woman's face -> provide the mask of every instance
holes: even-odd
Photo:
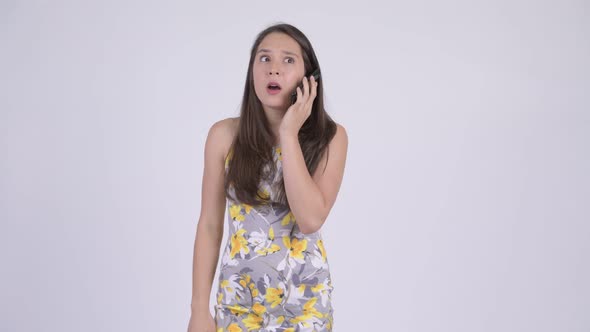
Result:
[[[286,111],[290,104],[290,94],[295,91],[297,86],[302,81],[304,74],[304,63],[299,44],[289,36],[283,33],[273,32],[264,37],[256,51],[253,66],[253,75],[255,92],[264,107],[267,108]],[[268,88],[269,82],[275,82],[279,84],[281,88],[280,90],[272,90]]]

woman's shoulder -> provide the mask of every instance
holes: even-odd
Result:
[[[237,117],[228,117],[230,118],[226,118],[219,120],[212,125],[211,129],[218,130],[219,130],[221,135],[228,136],[227,138],[233,139],[234,136],[237,131],[239,118]]]
[[[237,132],[238,126],[238,122],[239,118],[237,117],[233,118],[231,117],[216,121],[209,129],[209,135],[215,148],[224,159],[228,154],[232,143]]]
[[[330,139],[329,146],[340,145],[338,146],[343,146],[347,147],[348,143],[348,134],[346,128],[340,123],[338,123],[334,121],[335,127],[336,128],[333,135]]]

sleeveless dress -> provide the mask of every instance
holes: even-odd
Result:
[[[261,180],[259,187],[260,194],[270,197],[270,203],[253,206],[236,201],[232,186],[230,192],[232,199],[227,200],[227,221],[229,229],[229,236],[222,256],[216,296],[215,317],[218,332],[260,331],[265,332],[308,332],[333,331],[332,284],[327,257],[320,231],[309,234],[301,233],[293,215],[286,205],[276,201],[276,187],[282,178],[282,159],[280,146],[273,146],[273,160],[277,166],[276,174]],[[225,160],[225,173],[232,153],[231,149]],[[265,165],[265,171],[269,170],[269,165]]]

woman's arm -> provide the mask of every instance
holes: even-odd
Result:
[[[297,136],[288,134],[281,134],[281,145],[283,172],[286,193],[288,198],[290,207],[301,232],[305,234],[314,233],[321,228],[335,202],[343,177],[348,145],[348,138],[345,128],[337,123],[337,132],[329,144],[330,153],[328,159],[326,152],[322,157],[318,166],[312,177],[306,166],[303,154]]]
[[[193,286],[191,306],[192,313],[209,313],[209,302],[211,289],[219,256],[219,251],[223,234],[226,199],[224,189],[225,166],[224,161],[225,147],[228,143],[228,129],[229,123],[227,119],[216,122],[211,126],[206,140],[204,156],[204,168],[202,181],[201,208],[195,239],[193,263]]]

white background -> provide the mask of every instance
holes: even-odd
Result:
[[[193,244],[200,208],[204,142],[209,128],[217,120],[238,115],[251,45],[257,33],[273,23],[287,22],[301,29],[311,41],[321,64],[327,112],[347,129],[349,139],[348,161],[339,197],[322,231],[333,277],[334,331],[472,332],[477,331],[590,331],[590,100],[590,7],[586,1],[429,1],[362,3],[335,1],[270,2],[266,1],[205,2],[189,1],[1,1],[0,6],[0,331],[186,331],[190,310]]]

